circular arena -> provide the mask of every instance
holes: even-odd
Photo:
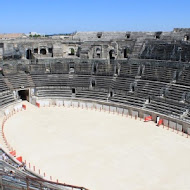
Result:
[[[147,187],[151,189],[177,189],[183,187],[184,189],[189,187],[190,183],[183,183],[188,180],[190,167],[187,163],[190,158],[190,140],[184,137],[186,135],[175,131],[167,127],[159,126],[152,122],[148,123],[136,118],[132,118],[128,115],[124,115],[99,109],[90,109],[79,107],[46,107],[38,108],[25,102],[27,106],[26,110],[15,114],[5,123],[5,134],[8,142],[17,150],[17,154],[21,155],[27,160],[28,164],[34,165],[36,170],[45,171],[48,176],[52,175],[52,178],[60,180],[70,184],[76,184],[87,187],[90,189],[96,189],[103,190],[108,189],[113,190],[117,188],[121,190],[130,189],[139,189],[139,187]],[[177,154],[181,155],[176,159]]]
[[[124,190],[128,189],[139,190],[149,189],[154,190],[167,190],[190,189],[190,167],[188,163],[190,159],[190,64],[190,45],[189,41],[190,29],[176,29],[171,32],[114,32],[79,32],[72,34],[68,34],[59,38],[50,36],[42,37],[31,37],[8,38],[0,40],[0,120],[1,124],[0,143],[0,182],[3,188],[15,189],[80,190]]]

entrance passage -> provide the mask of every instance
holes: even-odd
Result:
[[[29,48],[26,52],[26,59],[32,59],[32,52]]]
[[[20,98],[20,99],[29,101],[29,90],[20,90],[19,89],[18,94]]]

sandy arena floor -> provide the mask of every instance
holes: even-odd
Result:
[[[83,186],[92,190],[186,190],[190,189],[190,139],[169,130],[158,127],[153,122],[145,123],[142,121],[111,114],[93,110],[89,110],[78,108],[50,107],[42,108],[38,108],[28,103],[26,111],[20,112],[9,119],[5,125],[5,134],[9,143],[16,149],[18,157],[20,155],[32,165],[36,165],[36,170],[41,169],[41,172],[46,172],[47,176],[52,176],[54,180],[59,179],[60,182],[76,185]]]

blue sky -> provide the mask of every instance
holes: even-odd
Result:
[[[177,27],[190,28],[190,0],[112,0],[29,0],[0,0],[0,33],[13,33],[22,32],[27,33],[31,31],[48,34],[53,33],[64,33],[76,31],[170,31]]]

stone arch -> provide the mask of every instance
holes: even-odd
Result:
[[[45,48],[41,48],[43,49],[40,49],[40,54],[45,55],[46,55],[47,52]]]
[[[74,48],[70,48],[69,51],[70,49],[69,55],[75,55],[75,51]]]

